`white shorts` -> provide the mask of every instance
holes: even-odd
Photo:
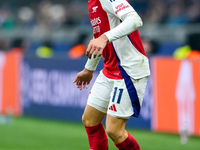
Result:
[[[130,77],[123,79],[118,80],[114,79],[110,79],[105,76],[101,71],[96,80],[92,88],[88,98],[87,104],[95,108],[100,111],[108,114],[115,117],[120,118],[128,118],[133,115],[134,116],[138,117],[142,103],[148,77],[141,78],[136,80]]]

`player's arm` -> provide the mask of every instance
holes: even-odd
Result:
[[[74,83],[77,85],[75,86],[81,90],[83,89],[81,88],[88,88],[91,80],[93,76],[93,71],[97,69],[96,68],[101,58],[101,56],[99,57],[95,57],[94,59],[93,55],[90,60],[88,57],[87,63],[86,61],[85,68],[80,72],[79,72],[75,78]]]
[[[103,50],[108,42],[108,39],[106,35],[104,34],[101,35],[101,36],[95,39],[92,39],[88,45],[86,51],[86,55],[90,60],[92,57],[96,58],[96,56],[100,57],[102,54]],[[95,61],[99,59],[97,59],[93,60]]]
[[[136,30],[140,27],[142,26],[142,22],[141,19],[136,16],[135,13],[131,12],[123,16],[124,19],[121,24],[120,24],[116,27],[109,31],[105,33],[104,33],[107,37],[109,40],[109,42],[111,42],[115,40],[125,36],[131,33]]]
[[[136,30],[143,25],[143,23],[140,17],[131,5],[125,0],[116,0],[113,2],[112,2],[108,0],[100,0],[105,11],[115,16],[121,20],[121,23],[116,27],[105,33],[104,33],[110,42],[120,38],[129,34]]]
[[[85,68],[77,74],[73,82],[75,83],[76,87],[80,89],[81,91],[82,89],[83,88],[88,88],[91,80],[93,76],[93,71],[91,71],[89,70]]]

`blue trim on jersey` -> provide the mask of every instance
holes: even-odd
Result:
[[[127,35],[127,36],[134,47],[135,47],[130,37],[130,35]]]
[[[135,88],[133,83],[130,77],[123,68],[120,64],[121,63],[120,60],[117,55],[113,45],[112,44],[114,52],[118,61],[118,63],[119,69],[123,78],[124,78],[126,87],[129,94],[129,96],[131,100],[134,111],[134,112],[133,116],[138,117],[140,112],[140,104],[136,89]]]

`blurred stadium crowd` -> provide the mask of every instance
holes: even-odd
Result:
[[[0,49],[7,49],[8,45],[10,45],[11,40],[6,39],[6,34],[13,38],[14,37],[19,37],[18,33],[21,32],[21,37],[26,38],[22,32],[26,31],[30,34],[34,31],[37,33],[43,33],[45,34],[54,31],[65,29],[71,29],[76,27],[81,28],[89,28],[91,27],[87,9],[87,0],[36,0],[32,1],[24,0],[0,0],[0,32],[2,33],[0,37]],[[140,15],[144,23],[144,24],[165,25],[170,27],[187,25],[196,24],[200,24],[200,0],[129,0],[132,5]],[[75,40],[71,41],[63,40],[64,42],[68,42],[68,45],[62,44],[66,46],[60,46],[60,49],[66,49],[62,51],[65,51],[70,48],[74,45],[78,43],[83,44],[84,40],[88,36],[83,34],[81,37],[76,37],[76,42]],[[29,49],[35,49],[42,43],[40,42],[36,44],[32,44],[32,47]],[[49,45],[54,45],[55,40],[52,44],[52,41],[48,41]],[[16,33],[12,37],[12,33]],[[18,32],[14,32],[16,29]]]
[[[24,1],[24,5],[14,5],[18,0],[15,1],[9,1],[1,2],[0,11],[0,24],[1,28],[6,28],[4,29],[13,28],[17,26],[22,26],[28,28],[42,27],[49,28],[55,28],[72,25],[89,25],[89,23],[86,0],[78,0],[70,1],[72,0],[60,1],[53,0],[45,1],[32,1],[27,4]],[[163,24],[169,24],[167,25],[175,24],[179,24],[200,23],[200,0],[130,0],[130,2],[143,19],[144,23]]]

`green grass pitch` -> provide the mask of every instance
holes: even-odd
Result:
[[[27,118],[14,118],[13,122],[9,124],[0,124],[0,150],[89,150],[89,148],[87,140],[87,136],[84,128],[82,124],[71,123],[63,122],[58,122],[43,120]],[[160,133],[156,133],[149,131],[129,129],[128,130],[138,141],[140,145],[142,150],[200,150],[200,137],[190,137],[188,144],[181,144],[179,135],[173,134]],[[111,140],[109,138],[109,150],[117,150]]]

